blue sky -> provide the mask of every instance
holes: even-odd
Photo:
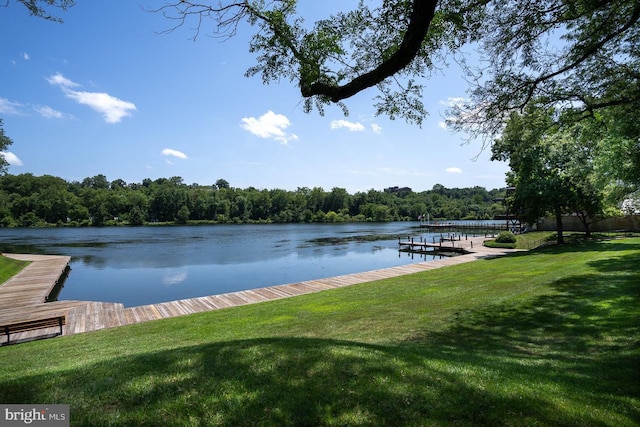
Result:
[[[242,25],[237,36],[224,42],[203,34],[194,42],[188,25],[168,34],[159,34],[172,24],[160,15],[147,12],[142,7],[158,7],[162,2],[149,0],[82,0],[61,16],[65,22],[61,24],[30,17],[24,7],[13,2],[0,10],[0,113],[6,134],[14,141],[5,156],[10,162],[9,173],[50,174],[73,182],[99,174],[132,182],[180,175],[187,184],[211,185],[221,177],[235,187],[277,188],[294,190],[298,187],[346,188],[350,193],[394,186],[409,186],[416,192],[431,189],[436,183],[449,187],[483,186],[489,189],[503,187],[507,165],[489,161],[490,152],[481,152],[481,141],[465,144],[465,135],[453,134],[441,126],[448,101],[466,95],[467,85],[455,67],[426,82],[425,104],[430,114],[421,127],[374,116],[374,90],[365,91],[346,101],[350,114],[346,118],[338,107],[328,107],[324,115],[303,113],[302,99],[295,85],[286,80],[277,84],[263,85],[260,77],[246,78],[243,73],[256,62],[247,47],[253,28]],[[354,2],[314,2],[302,0],[299,9],[308,21],[323,17],[334,9]]]

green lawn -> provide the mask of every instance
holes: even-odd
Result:
[[[7,280],[16,274],[30,263],[27,261],[22,261],[9,258],[4,256],[0,256],[0,284],[4,283]]]
[[[73,425],[384,425],[513,425],[640,426],[640,238],[557,246],[289,299],[0,348],[0,403],[70,403]]]

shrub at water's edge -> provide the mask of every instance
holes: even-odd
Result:
[[[499,233],[498,237],[493,240],[489,240],[484,242],[485,246],[493,248],[497,248],[514,249],[517,247],[516,242],[517,242],[517,238],[512,232],[508,231],[503,231]]]

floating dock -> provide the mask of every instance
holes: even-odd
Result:
[[[398,247],[400,252],[421,253],[419,254],[432,253],[453,253],[464,254],[469,252],[469,249],[473,249],[473,242],[466,239],[463,240],[461,235],[456,236],[450,235],[447,237],[434,238],[431,243],[421,237],[417,239],[408,236],[406,240],[399,238]],[[462,242],[468,242],[468,245]]]

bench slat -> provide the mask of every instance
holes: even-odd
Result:
[[[49,327],[54,327],[59,326],[60,321],[56,317],[51,319],[41,320],[30,322],[24,322],[10,325],[6,326],[13,332],[33,330],[38,329]],[[64,322],[61,323],[64,324]]]

